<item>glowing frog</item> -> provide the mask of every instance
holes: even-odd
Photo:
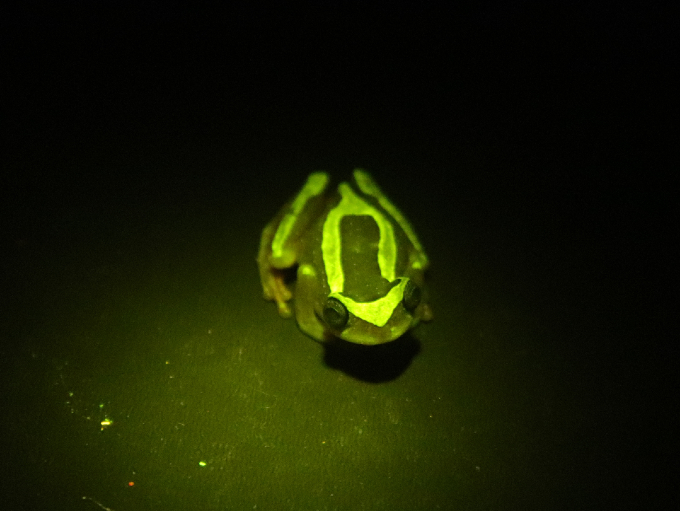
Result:
[[[316,340],[323,341],[336,337],[358,344],[373,345],[392,341],[420,322],[429,320],[433,317],[424,291],[424,273],[430,263],[411,225],[396,207],[391,203],[366,171],[356,168],[351,183],[341,182],[336,189],[329,188],[329,175],[324,172],[313,173],[293,200],[286,204],[263,230],[257,260],[265,299],[276,301],[281,317],[292,317],[292,312],[288,302],[294,297],[286,282],[287,270],[297,268],[297,278],[294,289],[295,317],[301,330]]]

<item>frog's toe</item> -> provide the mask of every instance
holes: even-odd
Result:
[[[266,287],[263,287],[263,296],[265,300],[272,300],[275,298],[271,289]]]
[[[262,278],[263,295],[266,300],[272,300],[278,302],[286,302],[292,298],[292,294],[284,282],[284,277],[282,273],[277,271],[264,274]]]
[[[292,317],[292,312],[290,307],[287,302],[277,301],[277,304],[279,315],[284,318],[288,318]]]
[[[289,301],[292,297],[292,293],[285,285],[282,281],[277,281],[276,286],[271,289],[272,297],[271,299],[275,300],[279,304],[284,304]]]

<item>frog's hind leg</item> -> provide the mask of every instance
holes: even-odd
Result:
[[[272,252],[271,249],[271,243],[276,232],[277,222],[271,222],[265,228],[262,233],[258,254],[256,259],[258,265],[264,298],[276,302],[279,314],[284,318],[288,318],[292,316],[291,308],[287,302],[291,300],[292,294],[285,282],[286,273],[285,269],[275,267],[271,261]]]

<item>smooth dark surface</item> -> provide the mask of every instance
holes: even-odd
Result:
[[[675,233],[671,205],[675,194],[663,156],[671,137],[665,116],[671,41],[661,13],[622,4],[551,9],[529,6],[444,10],[397,6],[349,11],[336,5],[297,12],[254,8],[211,11],[148,3],[133,10],[28,5],[2,15],[3,97],[1,312],[2,496],[15,509],[144,509],[605,509],[625,503],[652,509],[664,493],[664,446],[671,443],[662,399],[670,377],[666,324],[674,316],[675,262],[667,248]],[[254,258],[261,228],[314,169],[347,175],[355,165],[367,168],[415,226],[431,258],[430,289],[435,319],[393,345],[366,352],[364,347],[318,346],[262,300]]]

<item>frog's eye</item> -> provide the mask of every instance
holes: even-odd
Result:
[[[347,309],[340,301],[335,298],[328,298],[324,307],[323,314],[324,321],[331,327],[338,330],[344,328],[348,321],[349,315]]]
[[[406,310],[410,312],[413,312],[419,304],[421,300],[421,291],[419,287],[409,280],[405,287],[403,297],[403,304]]]

